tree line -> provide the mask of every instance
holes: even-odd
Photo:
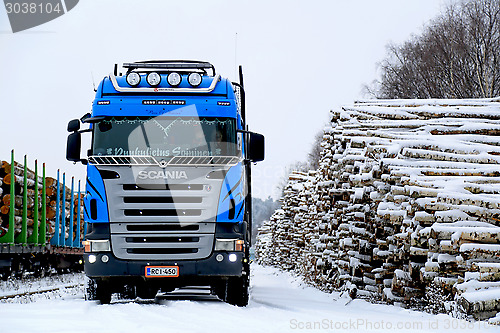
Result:
[[[463,98],[492,98],[500,95],[500,0],[463,0],[447,6],[442,13],[428,24],[420,35],[414,35],[402,44],[388,44],[386,56],[380,64],[380,78],[365,88],[372,97],[386,99]]]

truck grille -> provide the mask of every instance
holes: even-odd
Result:
[[[109,213],[112,251],[117,258],[129,260],[178,260],[201,259],[211,255],[213,247],[218,203],[218,199],[223,179],[217,178],[213,179],[206,177],[215,168],[192,168],[188,170],[176,169],[186,172],[188,179],[177,180],[177,179],[160,180],[138,183],[131,168],[120,166],[98,166],[102,173],[116,172],[120,177],[104,178]]]

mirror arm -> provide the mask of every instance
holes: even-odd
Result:
[[[81,159],[77,161],[73,161],[73,164],[82,163],[83,165],[87,165],[88,163],[88,159]]]
[[[237,129],[236,132],[239,133],[244,133],[246,134],[253,133],[253,132],[246,130]]]
[[[91,117],[91,114],[90,113],[86,113],[85,115],[80,118],[80,120],[83,124],[84,123],[86,119]]]
[[[106,117],[104,116],[95,116],[93,117],[88,117],[86,118],[81,122],[86,123],[98,123],[106,119]]]

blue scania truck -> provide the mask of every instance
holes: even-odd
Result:
[[[244,307],[248,302],[249,272],[249,249],[251,245],[251,164],[264,159],[264,136],[249,131],[245,115],[245,96],[241,66],[239,73],[239,83],[232,82],[216,73],[214,66],[208,62],[180,60],[156,60],[125,63],[120,70],[116,64],[113,73],[103,79],[97,89],[91,112],[79,119],[71,120],[68,125],[67,160],[86,164],[87,172],[84,217],[88,225],[85,244],[84,266],[88,281],[85,298],[103,303],[110,303],[112,294],[117,293],[128,298],[154,298],[158,291],[166,292],[185,286],[210,286],[212,292],[225,302]],[[91,145],[84,159],[81,155],[82,132],[91,138]],[[85,124],[89,127],[81,130],[81,124]]]

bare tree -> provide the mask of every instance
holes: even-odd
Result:
[[[500,95],[500,0],[469,0],[449,5],[442,14],[430,22],[421,35],[414,35],[407,41],[400,45],[391,44],[387,46],[387,56],[380,64],[381,78],[372,85],[364,88],[376,98],[490,98]]]
[[[288,183],[290,174],[295,171],[304,172],[306,172],[311,169],[309,163],[305,162],[297,161],[296,162],[289,164],[285,169],[283,174],[278,182],[277,186],[276,184],[276,188],[280,193],[280,197],[283,197],[283,191],[286,186]]]
[[[289,179],[288,177],[291,172],[296,171],[303,172],[307,172],[310,170],[317,170],[319,167],[319,162],[321,158],[321,153],[323,149],[321,145],[323,141],[324,127],[315,134],[311,149],[308,154],[306,162],[301,161],[297,161],[287,166],[283,175],[276,186],[276,188],[281,194],[281,198],[283,195],[283,191],[287,184]]]
[[[308,161],[309,169],[316,170],[319,168],[319,163],[321,156],[321,152],[323,149],[321,145],[323,139],[324,131],[322,128],[321,130],[316,133],[310,152],[308,154]]]

